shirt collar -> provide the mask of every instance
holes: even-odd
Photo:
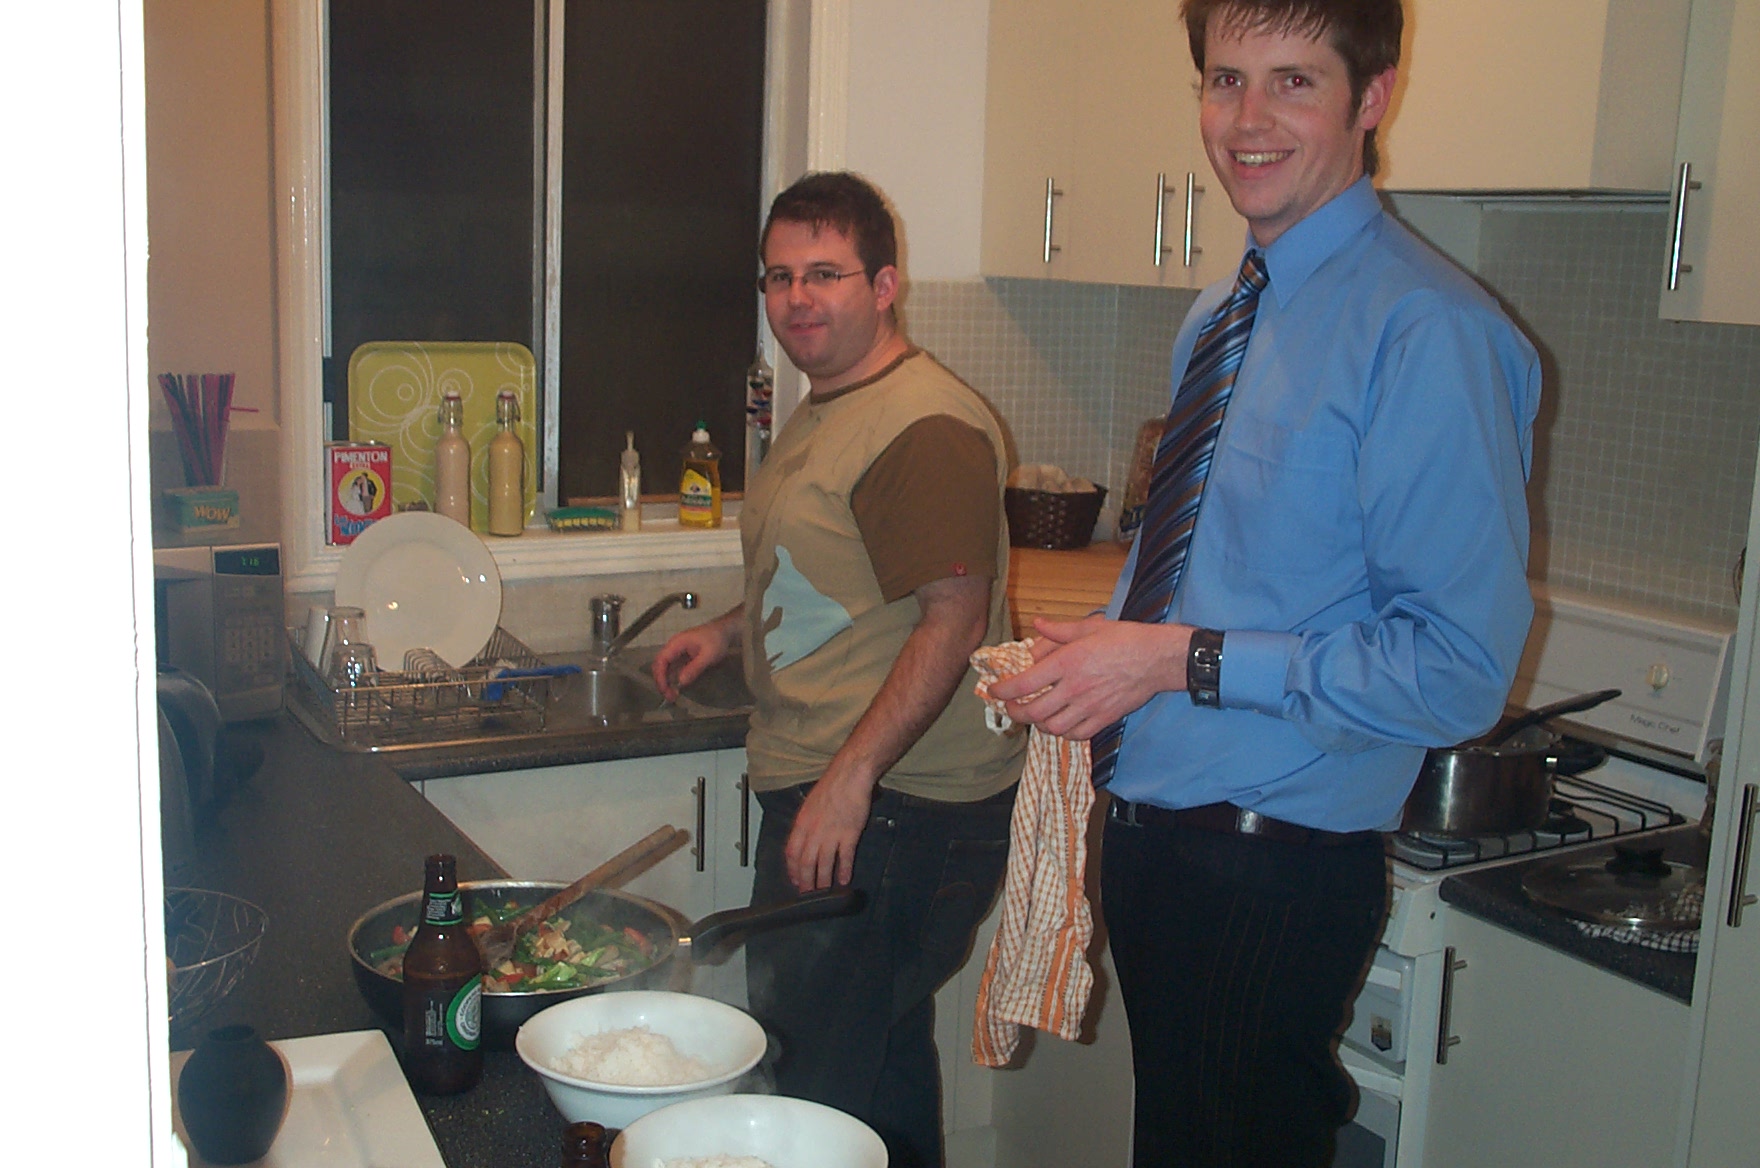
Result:
[[[1269,288],[1280,305],[1285,304],[1318,268],[1364,227],[1383,213],[1379,199],[1368,176],[1364,176],[1284,232],[1265,252],[1267,270],[1271,277]],[[1255,247],[1249,232],[1248,247]]]

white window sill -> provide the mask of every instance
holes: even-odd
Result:
[[[728,515],[720,529],[682,528],[675,518],[645,518],[640,532],[602,531],[553,532],[543,525],[531,527],[518,537],[483,536],[504,581],[606,575],[637,572],[738,567],[742,561],[737,515]],[[298,594],[333,590],[335,573],[346,548],[326,545],[305,569],[284,582],[287,590]]]

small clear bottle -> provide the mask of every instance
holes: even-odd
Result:
[[[699,420],[689,443],[683,453],[683,467],[680,486],[679,523],[683,527],[719,528],[722,522],[723,504],[719,467],[720,453],[713,445],[703,422]]]
[[[513,391],[504,389],[498,394],[496,408],[499,431],[491,442],[488,451],[488,532],[500,536],[516,536],[522,533],[524,525],[524,446],[516,432],[519,419],[518,399]]]
[[[639,531],[641,526],[641,472],[639,455],[633,444],[633,431],[626,431],[626,447],[620,457],[620,475],[619,508],[621,529],[625,531]]]
[[[470,527],[471,483],[471,453],[468,440],[462,435],[463,413],[462,398],[456,388],[445,391],[439,410],[441,433],[436,443],[435,458],[435,511],[465,526]]]

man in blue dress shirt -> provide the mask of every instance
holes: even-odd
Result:
[[[1399,0],[1185,0],[1183,10],[1201,80],[1200,128],[1211,163],[1250,230],[1244,266],[1269,278],[1246,311],[1246,343],[1197,492],[1196,518],[1171,569],[1146,522],[1105,617],[1037,625],[1036,666],[991,691],[1049,732],[1093,741],[1097,777],[1111,792],[1102,858],[1102,906],[1133,1036],[1136,1165],[1327,1165],[1353,1096],[1333,1046],[1382,924],[1388,892],[1380,831],[1395,826],[1428,747],[1453,744],[1487,730],[1501,714],[1533,613],[1525,572],[1529,533],[1525,488],[1541,379],[1536,352],[1486,293],[1385,213],[1373,189],[1375,134],[1393,90],[1402,24]],[[1191,381],[1214,354],[1206,324],[1237,285],[1232,279],[1201,294],[1173,347],[1174,386]],[[1174,582],[1146,619],[1141,576]],[[1155,492],[1175,493],[1159,469]]]

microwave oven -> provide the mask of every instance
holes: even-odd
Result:
[[[281,709],[287,660],[279,544],[268,543],[155,549],[155,624],[158,663],[186,670],[210,689],[223,719],[231,723],[273,715]]]

